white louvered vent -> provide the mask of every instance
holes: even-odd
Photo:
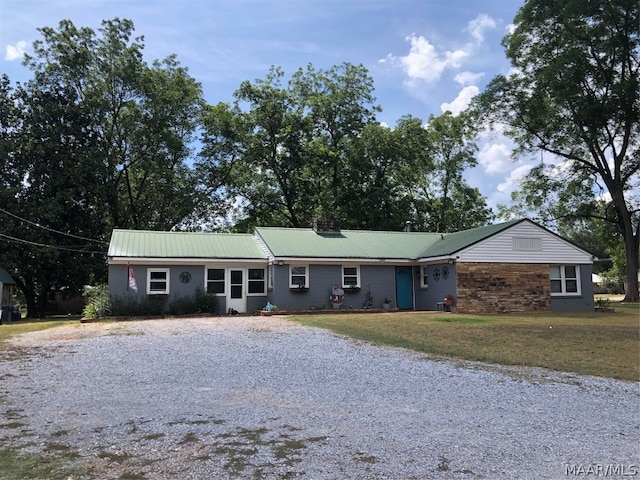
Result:
[[[513,251],[542,251],[542,239],[539,237],[513,237]]]

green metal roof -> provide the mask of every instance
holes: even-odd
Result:
[[[4,268],[0,268],[0,282],[4,284],[10,284],[15,285],[15,282],[11,276]]]
[[[255,259],[266,260],[265,252],[260,248],[253,235],[247,234],[209,233],[175,232],[144,231],[113,229],[107,257],[179,258],[204,258]]]
[[[515,225],[523,221],[522,219],[518,219],[498,224],[482,227],[446,234],[438,235],[438,240],[425,248],[419,256],[420,258],[437,257],[452,255],[452,254],[486,239]]]
[[[330,258],[355,259],[381,259],[414,260],[421,258],[446,257],[488,238],[515,225],[523,219],[447,234],[419,232],[399,232],[344,230],[338,233],[319,233],[310,228],[257,227],[255,235],[245,234],[174,232],[142,231],[114,229],[108,252],[108,258],[187,258],[267,260],[266,252],[259,245],[264,245],[274,257],[316,259]]]
[[[339,233],[318,233],[312,229],[265,227],[259,227],[255,231],[275,257],[304,258],[360,258],[383,259],[413,259],[418,258],[425,248],[440,238],[439,234],[416,232],[393,232],[344,230]]]

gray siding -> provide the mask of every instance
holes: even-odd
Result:
[[[289,287],[289,265],[274,266],[274,289],[269,292],[269,301],[281,309],[290,311],[316,309],[332,309],[330,297],[333,286],[342,284],[342,265],[309,265],[309,290],[302,292],[292,291]],[[360,270],[361,289],[357,292],[345,292],[342,309],[359,309],[363,307],[367,293],[370,288],[374,308],[381,308],[385,297],[390,298],[395,304],[395,270],[393,265],[375,266],[361,265]]]
[[[148,265],[132,265],[137,287],[137,293],[128,288],[128,276],[127,265],[109,265],[108,280],[109,295],[115,301],[129,301],[133,300],[140,302],[147,299],[163,304],[163,310],[167,311],[171,302],[177,299],[193,296],[198,288],[204,291],[204,266],[192,265],[164,265],[160,264]],[[170,285],[169,295],[147,295],[147,271],[152,268],[168,268]],[[225,297],[218,297],[218,313],[225,313]],[[180,282],[180,275],[183,271],[191,274],[191,279],[189,283]]]
[[[594,302],[592,278],[592,264],[581,264],[580,268],[581,296],[551,296],[551,305],[552,311],[557,312],[580,311],[593,312],[595,307]]]
[[[428,283],[428,287],[421,287],[421,278],[416,275],[416,310],[437,310],[437,302],[443,302],[445,295],[449,293],[456,296],[455,265],[450,265],[446,264],[436,264],[427,266]],[[443,274],[445,267],[449,272],[445,279]]]
[[[203,281],[204,277],[204,267],[191,265],[169,265],[156,264],[152,265],[132,265],[133,272],[136,280],[138,290],[137,296],[146,296],[147,280],[147,275],[148,269],[155,268],[165,268],[169,269],[170,289],[169,297],[184,297],[193,295],[198,287],[204,289]],[[118,296],[135,295],[135,292],[128,288],[128,276],[127,265],[109,265],[108,281],[109,292],[111,296]],[[189,283],[185,284],[180,282],[179,277],[182,272],[187,272],[191,274],[191,279]]]

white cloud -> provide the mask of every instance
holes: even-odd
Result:
[[[498,185],[497,190],[502,193],[509,193],[509,194],[517,188],[518,184],[529,172],[533,167],[533,165],[525,164],[517,167],[510,172],[509,176],[505,178],[505,180]]]
[[[7,45],[6,50],[5,56],[5,60],[10,61],[18,60],[23,58],[27,45],[27,41],[18,41],[15,46],[11,45]]]
[[[478,154],[478,162],[487,174],[502,174],[511,171],[513,171],[514,163],[511,157],[512,150],[505,143],[486,143],[481,148]]]
[[[529,172],[533,165],[521,165],[510,171],[509,175],[504,177],[503,181],[498,184],[493,191],[488,194],[487,201],[488,205],[494,208],[501,204],[504,205],[511,205],[511,193],[518,189],[520,180]]]
[[[453,70],[461,68],[464,61],[471,55],[477,46],[484,42],[484,34],[486,30],[496,28],[496,22],[486,14],[480,14],[474,20],[470,21],[464,31],[468,32],[476,43],[469,42],[462,48],[454,50],[440,50],[424,36],[413,34],[404,39],[411,44],[407,55],[398,57],[388,53],[386,58],[379,59],[379,63],[401,66],[407,76],[409,84],[414,84],[418,81],[429,83],[436,83],[447,69]],[[456,81],[464,85],[468,85],[478,80],[483,74],[479,73],[461,72],[456,77]]]
[[[484,75],[484,73],[475,73],[467,71],[457,73],[454,79],[456,82],[464,86],[468,85],[472,85],[478,82]]]
[[[413,35],[405,38],[411,45],[409,53],[405,56],[401,57],[395,57],[389,54],[386,59],[380,60],[381,64],[388,61],[401,64],[410,81],[421,80],[430,83],[438,81],[446,68],[459,68],[463,59],[469,54],[463,50],[447,51],[441,53],[437,52],[435,47],[425,37]]]
[[[450,103],[442,103],[440,107],[443,112],[450,111],[453,115],[457,115],[467,107],[470,103],[473,97],[479,93],[479,88],[475,86],[467,86],[462,89],[454,100]]]
[[[485,14],[480,14],[473,20],[469,22],[466,29],[476,41],[478,45],[484,43],[484,32],[488,29],[492,29],[496,28],[496,22],[489,16]]]

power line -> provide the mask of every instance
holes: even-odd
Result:
[[[79,253],[87,253],[104,255],[106,253],[103,251],[87,250],[83,250],[67,247],[51,245],[44,244],[27,240],[26,240],[0,233],[0,237],[6,241],[9,241],[40,247],[68,251]]]
[[[72,234],[64,232],[59,231],[39,224],[23,218],[16,215],[5,210],[0,207],[0,212],[2,212],[21,221],[52,232],[63,235],[82,240],[88,241],[105,245],[108,245],[108,243],[100,240],[91,239],[86,237],[79,236]]]

